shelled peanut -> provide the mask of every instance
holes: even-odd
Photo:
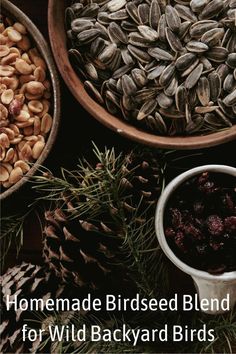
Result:
[[[52,125],[52,117],[50,113],[51,83],[48,78],[47,67],[45,62],[38,50],[34,47],[25,27],[20,22],[14,22],[8,18],[2,17],[0,25],[0,185],[4,188],[8,188],[20,180],[24,174],[28,172],[32,163],[39,158],[45,146],[46,139]]]

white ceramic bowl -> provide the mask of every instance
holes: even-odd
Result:
[[[180,269],[192,277],[199,295],[199,300],[206,299],[210,300],[216,297],[220,302],[229,293],[230,303],[230,308],[232,308],[236,302],[236,271],[228,272],[218,275],[213,275],[205,271],[199,270],[186,264],[178,258],[168,245],[164,232],[164,215],[166,206],[169,199],[173,192],[185,181],[196,175],[206,171],[231,175],[236,177],[236,168],[223,165],[204,165],[189,170],[181,174],[174,179],[167,185],[158,201],[156,212],[155,223],[156,232],[161,248],[169,259]],[[224,312],[216,309],[205,311],[205,312],[214,314]]]

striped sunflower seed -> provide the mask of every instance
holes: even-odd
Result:
[[[160,81],[160,85],[164,86],[163,87],[167,86],[170,82],[172,78],[174,75],[175,71],[175,67],[174,63],[169,64],[166,68],[165,68],[160,76],[159,83]]]
[[[138,114],[137,119],[139,121],[143,119],[152,113],[155,109],[157,105],[157,100],[155,99],[150,99],[144,103],[140,109]]]
[[[220,63],[225,61],[228,55],[228,50],[226,48],[219,46],[214,46],[216,47],[212,47],[206,54],[206,57],[210,60],[217,63]]]
[[[182,85],[178,87],[175,94],[175,100],[176,106],[178,111],[183,112],[185,111],[185,107],[187,99],[187,92],[186,88]]]
[[[153,57],[159,61],[160,60],[168,61],[172,61],[174,60],[174,56],[166,50],[160,49],[162,48],[155,47],[153,48],[148,49],[148,54]]]
[[[189,52],[198,53],[202,53],[208,50],[209,49],[208,45],[199,41],[193,41],[195,40],[188,42],[186,46],[186,48]]]
[[[144,25],[140,25],[139,27],[138,25],[138,29],[142,36],[146,39],[151,42],[155,41],[159,38],[158,37],[157,31],[148,26]]]
[[[216,28],[208,31],[202,35],[201,40],[204,43],[208,46],[211,47],[217,45],[222,38],[223,38],[225,31],[224,33],[224,29],[220,28]]]
[[[167,5],[165,9],[166,22],[167,22],[169,28],[174,32],[178,32],[179,28],[181,24],[181,21],[178,13],[175,8],[170,5]]]
[[[171,48],[174,52],[181,52],[183,48],[180,40],[171,30],[170,28],[166,28],[165,32],[166,34],[166,38]]]
[[[204,106],[208,106],[210,99],[210,86],[209,82],[207,78],[203,76],[204,77],[200,77],[197,87],[196,92],[199,100],[203,107]],[[199,111],[198,113],[200,113]]]
[[[199,79],[202,73],[203,69],[203,64],[201,63],[199,64],[198,64],[194,70],[190,73],[185,82],[185,87],[188,89],[190,89],[195,86]]]
[[[181,71],[183,71],[187,69],[195,60],[196,59],[196,55],[192,53],[187,53],[178,57],[178,59],[176,61],[176,68]]]
[[[149,25],[155,30],[157,30],[159,21],[161,16],[161,10],[159,4],[157,0],[152,0],[150,5],[149,16]]]
[[[212,102],[216,102],[220,95],[221,91],[221,81],[220,77],[218,73],[214,71],[208,75],[208,79],[210,88],[210,98]]]
[[[223,8],[224,4],[222,0],[213,0],[209,2],[208,2],[204,8],[199,16],[200,19],[210,19],[219,14]]]

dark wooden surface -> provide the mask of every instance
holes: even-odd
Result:
[[[46,164],[52,171],[57,172],[62,165],[67,168],[74,167],[79,157],[83,155],[90,156],[92,148],[92,141],[94,141],[99,148],[115,146],[118,151],[130,148],[134,144],[117,135],[100,124],[87,113],[77,102],[61,80],[62,98],[61,102],[62,110],[61,124],[58,137],[55,146],[48,159]],[[24,241],[24,246],[20,256],[17,261],[14,250],[11,251],[8,260],[7,265],[12,265],[23,260],[37,262],[41,262],[41,251],[42,243],[40,226],[36,219],[29,220]],[[207,163],[222,163],[236,166],[235,157],[236,141],[214,148],[198,151],[199,155],[193,157],[189,157],[184,163],[184,167],[191,167]],[[43,33],[48,42],[47,19],[47,0],[12,0],[12,2],[25,12]],[[31,195],[30,186],[28,186],[15,195],[13,200],[9,200],[2,205],[3,210],[20,211],[23,203],[24,206],[30,199]],[[170,170],[169,178],[177,174],[181,170]],[[191,156],[193,152],[190,151],[181,153],[187,155]]]

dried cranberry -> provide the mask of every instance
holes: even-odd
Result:
[[[225,243],[210,242],[210,244],[211,248],[215,251],[217,251],[223,248],[224,244]]]
[[[213,235],[218,236],[223,234],[224,229],[224,225],[222,219],[217,215],[211,215],[207,218],[206,223],[207,227],[210,234]]]
[[[194,239],[201,240],[203,237],[202,232],[193,225],[191,224],[186,224],[183,229],[184,229],[185,234],[190,236]]]
[[[227,210],[231,212],[235,211],[234,210],[234,203],[231,196],[227,193],[226,194],[222,196],[222,202],[224,206],[226,209]]]
[[[186,247],[184,243],[184,233],[182,231],[178,231],[175,236],[175,243],[178,248],[184,253],[188,252],[187,251]]]
[[[225,229],[230,232],[235,231],[236,233],[236,216],[228,216],[230,217],[226,217],[224,221]]]
[[[170,211],[171,211],[172,219],[172,225],[177,228],[181,226],[182,220],[182,216],[181,212],[177,209],[175,208],[171,208]]]
[[[167,238],[171,238],[175,237],[175,233],[176,234],[174,230],[175,229],[168,227],[170,228],[166,228],[165,231],[165,235]]]
[[[201,174],[198,179],[198,184],[201,185],[205,184],[209,179],[209,172],[205,172]]]

